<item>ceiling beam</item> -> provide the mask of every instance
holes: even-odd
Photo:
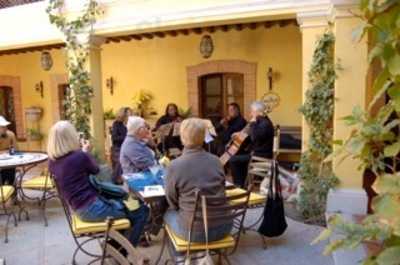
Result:
[[[154,34],[156,37],[163,38],[165,37],[165,33],[163,32],[155,32]]]

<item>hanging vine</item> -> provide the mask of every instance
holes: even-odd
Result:
[[[332,136],[333,134],[332,123],[334,107],[334,85],[336,77],[336,69],[334,61],[334,44],[335,40],[334,35],[330,32],[326,32],[319,40],[313,55],[313,59],[310,70],[308,74],[310,86],[306,93],[306,100],[299,110],[304,116],[310,130],[310,135],[306,152],[303,153],[301,160],[299,174],[302,180],[302,186],[298,200],[298,208],[304,217],[309,222],[323,222],[324,218],[326,199],[328,191],[338,183],[338,179],[333,174],[331,164],[323,163],[325,159],[332,151]]]
[[[49,17],[51,23],[55,25],[64,35],[65,39],[67,56],[67,66],[69,78],[69,89],[67,93],[65,104],[66,116],[75,126],[79,132],[90,138],[90,123],[89,116],[91,113],[91,100],[93,96],[93,89],[90,83],[90,75],[86,67],[89,54],[89,44],[79,40],[79,36],[89,36],[92,30],[92,26],[96,21],[97,16],[101,13],[98,4],[95,0],[89,0],[82,14],[72,19],[68,19],[66,15],[63,11],[64,5],[64,0],[50,0],[46,11]]]

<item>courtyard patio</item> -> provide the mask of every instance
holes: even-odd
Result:
[[[4,219],[0,217],[0,258],[5,258],[6,264],[11,265],[27,264],[32,265],[64,265],[71,264],[71,256],[76,247],[70,232],[66,218],[58,199],[54,198],[49,201],[47,209],[47,215],[49,223],[48,227],[44,226],[43,218],[36,204],[26,204],[30,217],[30,221],[22,220],[17,227],[10,225],[9,236],[9,243],[4,244]],[[230,259],[233,265],[247,264],[258,265],[333,265],[333,259],[329,256],[322,255],[325,244],[311,246],[310,242],[322,231],[322,227],[309,225],[288,219],[288,229],[282,237],[267,240],[268,248],[263,250],[260,235],[254,232],[248,232],[241,237],[237,252]],[[152,265],[160,252],[162,231],[158,236],[152,238],[151,246],[147,248],[139,247],[139,251],[150,257]],[[252,223],[260,214],[260,210],[249,210],[246,220],[247,224]],[[90,260],[87,256],[79,254],[77,258],[78,264],[87,264]],[[89,249],[100,252],[100,248],[97,242],[90,245]],[[169,256],[166,250],[160,264]]]

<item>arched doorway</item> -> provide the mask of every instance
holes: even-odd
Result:
[[[9,127],[9,129],[13,130],[19,140],[23,140],[25,137],[25,133],[23,121],[23,116],[21,98],[21,87],[20,78],[15,76],[0,75],[0,103],[1,115],[5,116],[12,124]]]
[[[7,86],[0,86],[0,115],[4,117],[5,119],[11,123],[8,127],[8,129],[9,129],[15,133],[16,133],[15,113],[14,104],[14,100],[13,95],[12,88]]]
[[[219,81],[222,88],[220,92],[221,102],[222,106],[217,109],[225,108],[224,104],[228,103],[232,98],[229,98],[229,91],[224,92],[224,86],[227,91],[229,86],[234,87],[241,87],[241,97],[243,112],[246,113],[249,106],[256,98],[256,79],[257,65],[258,64],[239,60],[217,60],[215,61],[206,62],[196,65],[187,67],[188,102],[193,114],[199,116],[206,116],[207,113],[204,113],[204,106],[206,106],[203,101],[205,97],[203,92],[204,82],[214,83],[214,87]],[[237,100],[232,92],[233,100]],[[232,85],[228,85],[228,82],[232,82]],[[220,113],[225,114],[221,110]],[[216,104],[215,102],[211,104]]]

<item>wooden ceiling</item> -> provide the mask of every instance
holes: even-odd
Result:
[[[291,25],[297,26],[297,21],[294,19],[290,19],[286,20],[282,20],[250,23],[245,23],[226,25],[212,26],[183,29],[176,30],[160,31],[144,33],[126,35],[120,36],[106,37],[106,43],[117,43],[125,41],[139,41],[145,39],[149,39],[162,38],[169,37],[186,36],[190,34],[211,34],[218,31],[222,32],[237,31],[241,31],[245,29],[255,30],[255,29],[259,28],[284,27]],[[48,45],[17,49],[8,50],[0,51],[0,56],[4,55],[8,55],[40,51],[55,49],[59,49],[65,47],[65,43],[59,43]]]
[[[44,0],[0,0],[0,9],[2,8],[6,8],[14,6],[27,4],[37,2],[42,1]]]
[[[107,43],[114,42],[137,40],[159,38],[163,38],[167,36],[174,37],[181,35],[198,34],[196,35],[205,34],[211,34],[217,31],[226,32],[233,30],[240,31],[247,28],[253,30],[262,27],[266,28],[270,28],[274,26],[283,27],[291,25],[297,25],[297,21],[294,19],[290,19],[286,20],[282,20],[261,22],[235,24],[227,25],[200,27],[188,29],[184,29],[163,31],[159,31],[147,33],[126,35],[123,36],[109,37],[106,40]]]

